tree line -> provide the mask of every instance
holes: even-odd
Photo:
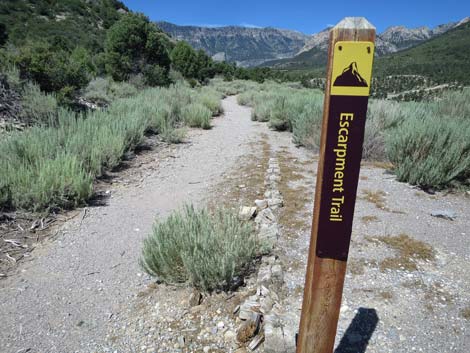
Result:
[[[177,71],[194,86],[198,84],[204,84],[216,75],[222,75],[227,82],[236,79],[253,80],[259,82],[269,79],[288,81],[293,79],[292,74],[273,70],[268,68],[242,68],[233,63],[215,61],[202,50],[195,50],[186,41],[175,41],[142,14],[129,13],[124,14],[107,29],[102,49],[93,50],[80,43],[76,46],[64,36],[49,37],[45,40],[30,40],[20,45],[10,44],[8,38],[9,34],[5,25],[0,24],[0,72],[10,66],[14,66],[18,68],[22,80],[36,82],[45,93],[55,93],[60,103],[71,102],[77,95],[94,77],[107,76],[118,82],[125,81],[138,77],[148,86],[169,86],[173,81],[169,72]]]

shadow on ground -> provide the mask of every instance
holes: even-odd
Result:
[[[379,319],[375,309],[363,308],[359,308],[357,313],[348,328],[340,342],[334,353],[365,353],[370,339],[378,323]]]

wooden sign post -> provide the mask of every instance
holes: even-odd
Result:
[[[297,353],[333,353],[340,308],[350,241],[363,144],[368,98],[371,84],[372,66],[374,54],[375,29],[365,18],[345,18],[331,30],[330,35],[327,73],[319,164],[318,168],[313,222],[299,334],[297,344]]]

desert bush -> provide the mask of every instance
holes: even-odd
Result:
[[[91,81],[83,91],[83,97],[88,100],[101,105],[106,105],[118,99],[131,97],[137,95],[138,91],[135,85],[129,82],[116,82],[109,78],[97,77]]]
[[[38,211],[72,207],[84,203],[91,193],[94,178],[115,167],[120,163],[122,155],[142,143],[146,133],[151,132],[161,134],[162,139],[169,142],[180,142],[184,137],[184,121],[206,128],[210,127],[211,111],[200,102],[201,92],[194,92],[186,85],[175,85],[168,88],[151,88],[131,97],[118,99],[111,103],[106,110],[99,110],[82,115],[63,109],[59,109],[55,120],[48,126],[36,126],[19,133],[13,133],[0,140],[0,209],[9,208],[25,209]]]
[[[6,184],[15,184],[14,188],[4,186],[0,186],[0,191],[5,187],[8,191],[3,195],[8,195],[4,201],[8,205],[13,205],[18,208],[30,209],[36,211],[45,209],[68,208],[75,207],[82,204],[84,200],[90,197],[92,192],[92,183],[93,177],[83,169],[80,161],[75,157],[65,153],[60,153],[53,159],[47,159],[43,158],[30,166],[22,165],[17,165],[18,169],[11,169],[11,165],[6,166],[7,169],[1,174],[5,174],[9,178],[1,181]]]
[[[27,83],[22,90],[22,98],[21,102],[22,106],[22,120],[26,121],[30,123],[49,124],[57,112],[58,106],[58,102],[54,95],[45,93],[41,91],[38,85],[31,83]]]
[[[160,134],[162,140],[168,143],[173,144],[178,144],[183,142],[186,135],[187,130],[183,128],[178,128],[176,129],[172,127],[168,127],[163,129]]]
[[[259,84],[251,81],[241,80],[237,80],[227,81],[220,78],[216,78],[211,81],[210,86],[219,92],[226,96],[230,96],[240,94],[240,95],[244,93],[259,86]],[[244,102],[243,105],[247,105]]]
[[[213,116],[217,116],[223,113],[223,109],[221,103],[222,95],[215,90],[210,88],[204,87],[203,89],[199,90],[197,95],[196,100],[202,104],[210,110]]]
[[[286,96],[281,96],[276,98],[272,107],[270,114],[269,126],[274,129],[278,131],[282,131],[289,130],[291,126],[290,117],[289,104]]]
[[[212,215],[205,209],[196,210],[193,206],[186,205],[182,211],[176,211],[165,220],[156,222],[153,228],[153,233],[145,239],[140,262],[144,270],[149,274],[171,284],[188,283],[197,288],[209,291],[216,289],[230,289],[234,277],[243,275],[257,251],[258,246],[251,224],[240,221],[234,213],[221,209]]]
[[[255,106],[252,110],[252,120],[262,122],[267,122],[269,121],[271,116],[272,102],[270,101],[263,101],[255,105]]]
[[[137,88],[133,85],[127,82],[111,82],[109,90],[110,95],[112,100],[122,98],[128,98],[136,95],[138,92]]]
[[[111,102],[110,92],[110,87],[111,83],[109,79],[98,77],[89,82],[87,86],[83,91],[83,97],[88,100],[100,104],[107,104]]]
[[[455,182],[464,180],[470,176],[470,119],[445,118],[430,111],[426,116],[408,116],[400,126],[390,131],[386,139],[387,153],[390,160],[394,165],[398,180],[411,183],[426,188],[432,187],[439,188],[450,186]]]
[[[309,103],[305,107],[301,113],[293,117],[292,122],[293,141],[296,145],[305,146],[305,147],[318,150],[320,145],[323,105],[323,98],[320,94],[312,97]]]
[[[0,69],[5,76],[6,76],[9,87],[14,90],[18,92],[20,92],[22,88],[22,81],[20,77],[20,73],[17,67],[13,65],[9,65],[4,69],[1,68],[2,65],[0,63]]]
[[[466,88],[461,91],[453,91],[445,92],[435,103],[436,113],[443,116],[458,117],[464,117],[470,120],[470,88]]]
[[[211,111],[203,105],[199,103],[193,103],[181,109],[181,113],[184,121],[188,126],[193,127],[199,127],[205,129],[209,129],[212,127],[210,122],[212,115]]]
[[[369,104],[366,123],[362,157],[367,160],[382,161],[386,161],[387,159],[385,148],[385,137],[389,129],[396,126],[402,122],[405,117],[405,110],[408,103],[400,103],[384,100],[371,100]]]

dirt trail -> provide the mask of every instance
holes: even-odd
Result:
[[[161,165],[146,177],[141,184],[111,190],[113,196],[107,206],[88,208],[85,217],[80,216],[64,226],[56,240],[35,251],[33,260],[21,266],[19,274],[0,282],[0,352],[93,352],[104,338],[108,319],[143,286],[146,280],[137,263],[141,248],[141,240],[150,231],[156,215],[163,217],[186,202],[201,203],[209,186],[219,181],[222,173],[231,168],[236,159],[247,152],[249,142],[259,133],[250,118],[249,109],[237,105],[235,96],[223,100],[225,116],[213,120],[214,128],[209,131],[194,130],[189,133],[189,144],[171,147],[166,151],[155,154],[153,163]],[[163,161],[162,154],[168,156]]]
[[[213,328],[220,321],[233,322],[231,302],[223,293],[206,298],[197,311],[188,310],[189,289],[154,285],[137,265],[142,239],[149,231],[156,215],[163,217],[186,201],[202,204],[216,192],[231,198],[241,196],[229,190],[240,184],[246,176],[264,168],[256,159],[251,164],[246,161],[266,153],[279,159],[282,177],[280,187],[285,203],[280,219],[282,233],[276,252],[283,264],[287,292],[281,303],[286,312],[287,325],[298,326],[311,220],[317,158],[315,153],[293,146],[290,133],[271,132],[265,124],[250,121],[250,109],[238,106],[234,96],[224,100],[225,117],[214,119],[214,128],[209,131],[191,131],[188,144],[154,153],[151,162],[135,171],[146,175],[141,184],[112,189],[112,197],[108,206],[87,209],[86,218],[79,217],[66,225],[55,241],[34,252],[34,260],[20,267],[20,274],[0,282],[0,351],[8,353],[33,352],[193,352],[206,345],[210,352],[230,352],[230,343],[222,349],[224,335]],[[469,327],[470,313],[469,198],[461,195],[428,194],[399,182],[383,169],[365,163],[361,171],[351,249],[337,340],[337,353],[354,352],[366,353],[453,352],[462,353],[470,351]],[[194,348],[178,346],[178,327],[187,327],[196,341]],[[403,233],[418,241],[407,240],[407,249],[401,249],[386,239]],[[453,221],[432,217],[431,213],[438,210],[452,210],[458,217]],[[399,253],[406,250],[424,259],[408,264]],[[248,185],[244,201],[257,199],[256,188]],[[427,246],[431,247],[434,256],[426,255]]]

